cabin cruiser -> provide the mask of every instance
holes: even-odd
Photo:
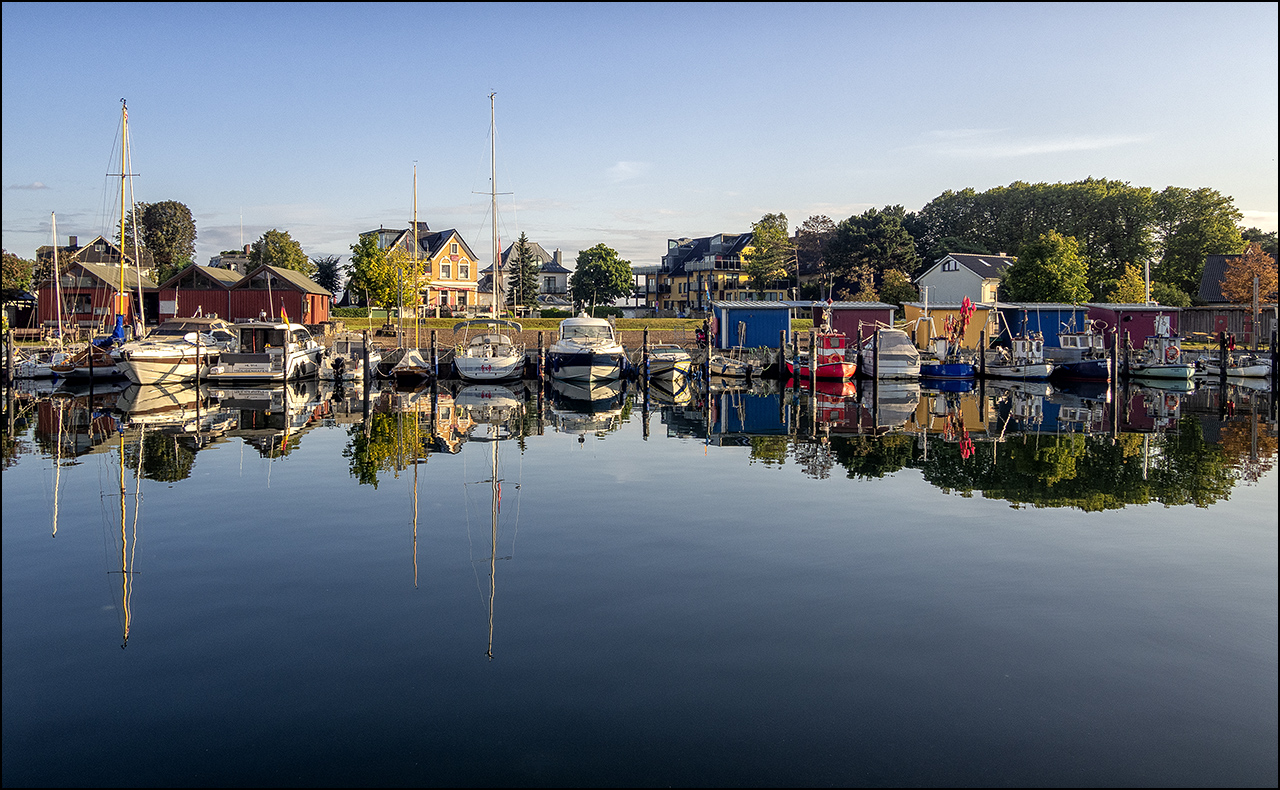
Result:
[[[238,338],[238,346],[236,352],[225,352],[220,355],[218,363],[209,368],[208,379],[217,382],[227,382],[240,380],[255,381],[283,381],[316,376],[320,368],[320,360],[326,349],[313,338],[305,326],[294,323],[267,321],[251,321],[234,325]]]
[[[239,342],[231,323],[219,318],[196,316],[185,318],[173,318],[164,322],[144,338],[126,343],[114,352],[117,370],[136,384],[155,384],[180,382],[207,375],[210,367],[218,362],[221,353],[235,349]]]
[[[319,375],[321,379],[333,381],[358,381],[371,380],[376,374],[377,366],[381,360],[381,351],[362,334],[351,332],[347,332],[336,337],[332,346],[327,349],[321,359]]]
[[[463,339],[455,350],[453,361],[459,377],[471,381],[497,381],[519,377],[523,374],[526,356],[524,344],[513,341],[503,330],[508,329],[516,333],[521,332],[521,325],[517,322],[494,318],[463,321],[456,324],[453,329],[455,336],[459,330],[463,330]],[[468,337],[469,330],[478,327],[480,331],[476,335]]]
[[[906,331],[890,327],[878,327],[872,336],[865,339],[862,344],[859,357],[859,373],[866,377],[881,379],[915,379],[919,377],[921,361],[920,354]]]
[[[613,326],[605,319],[590,317],[583,313],[578,316],[561,321],[558,338],[548,349],[547,362],[552,378],[563,380],[606,380],[620,378],[626,369],[627,361],[623,347],[616,337]]]

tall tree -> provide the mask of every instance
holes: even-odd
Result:
[[[752,225],[753,233],[751,245],[744,257],[743,271],[750,287],[762,296],[772,283],[787,279],[789,267],[794,266],[794,249],[789,236],[787,219],[784,213],[766,214]]]
[[[799,273],[802,276],[819,278],[826,273],[825,252],[826,245],[834,234],[837,224],[825,215],[812,215],[797,228],[794,240]]]
[[[1241,236],[1246,243],[1257,242],[1263,251],[1268,253],[1275,257],[1279,254],[1277,247],[1277,231],[1263,232],[1260,228],[1254,227],[1249,227],[1241,231]]]
[[[348,267],[348,288],[361,296],[364,301],[387,307],[387,298],[391,298],[390,306],[395,306],[395,273],[388,261],[386,250],[379,247],[376,233],[367,233],[360,237],[358,243],[350,247],[352,254]]]
[[[630,262],[619,258],[616,251],[602,243],[578,253],[576,268],[568,281],[575,303],[582,305],[610,304],[615,300],[632,294],[634,290],[634,281]]]
[[[905,226],[906,212],[901,206],[887,206],[882,210],[873,209],[841,221],[826,248],[827,263],[834,276],[834,290],[851,296],[873,293],[887,271],[896,270],[908,275],[918,267],[920,262],[915,243]]]
[[[2,283],[3,290],[7,291],[25,289],[30,286],[35,268],[34,261],[24,259],[3,249],[1,256],[2,260]]]
[[[249,264],[254,267],[264,264],[298,271],[309,276],[315,273],[316,267],[303,251],[301,245],[290,237],[289,232],[271,229],[253,243],[249,256]]]
[[[1258,294],[1261,302],[1275,302],[1277,287],[1277,266],[1276,259],[1262,249],[1259,243],[1255,242],[1250,244],[1245,253],[1238,258],[1228,259],[1221,285],[1223,295],[1232,302],[1247,304],[1252,302],[1254,291],[1254,278],[1258,278]]]
[[[1209,188],[1191,189],[1170,186],[1158,194],[1156,201],[1157,216],[1155,229],[1160,255],[1156,272],[1161,280],[1176,286],[1189,294],[1197,292],[1206,257],[1211,254],[1229,254],[1242,252],[1246,246],[1237,224],[1243,215],[1235,208],[1232,198]]]
[[[513,305],[533,306],[537,302],[539,274],[541,270],[541,264],[527,238],[526,234],[522,232],[519,238],[509,253],[508,266],[510,280],[506,303]]]
[[[312,279],[320,286],[332,292],[337,292],[342,286],[342,272],[341,257],[337,255],[318,256],[312,256],[311,260],[315,267],[315,273]]]
[[[1062,235],[1055,231],[1050,232],[1023,246],[1016,262],[1005,271],[1002,287],[1008,299],[1012,301],[1039,302],[1084,303],[1092,297],[1088,285],[1088,265],[1080,253],[1078,242],[1072,237]]]
[[[163,281],[195,261],[196,225],[190,209],[179,201],[168,200],[155,203],[137,202],[126,217],[125,228],[126,238],[121,242],[119,230],[115,234],[116,243],[121,245],[127,257],[132,258],[134,247],[134,225],[136,217],[138,240],[140,246],[151,253],[158,281]]]
[[[1118,279],[1106,281],[1106,288],[1103,292],[1103,298],[1110,303],[1123,304],[1143,304],[1146,299],[1146,286],[1142,271],[1139,267],[1132,265],[1126,265],[1123,276]]]

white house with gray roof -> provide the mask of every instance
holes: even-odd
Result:
[[[915,283],[919,286],[929,287],[928,300],[932,303],[961,303],[966,296],[974,303],[994,303],[1003,273],[1016,261],[1016,257],[1000,254],[974,254],[950,253],[938,260],[915,278]]]

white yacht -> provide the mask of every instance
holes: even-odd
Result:
[[[208,378],[214,382],[249,381],[283,381],[316,376],[319,371],[321,358],[325,351],[324,346],[312,337],[306,327],[300,324],[268,321],[253,321],[234,325],[239,338],[237,351],[222,353],[217,364],[210,368]]]
[[[577,317],[565,319],[560,324],[558,339],[548,349],[547,362],[552,378],[564,380],[606,380],[620,378],[628,365],[623,346],[617,339],[612,325],[605,319],[590,317],[583,313]]]

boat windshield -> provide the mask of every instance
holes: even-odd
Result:
[[[591,340],[612,340],[613,336],[610,326],[592,325],[572,325],[562,327],[561,338],[576,340],[582,339]]]
[[[240,344],[242,353],[251,353],[260,352],[269,348],[280,348],[284,346],[285,340],[285,330],[272,328],[242,328],[240,332]]]

